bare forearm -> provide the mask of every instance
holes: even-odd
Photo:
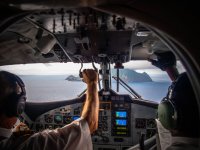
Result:
[[[98,127],[98,121],[99,105],[99,100],[97,88],[97,83],[93,83],[95,82],[88,84],[87,87],[87,95],[85,103],[83,109],[82,114],[81,116],[86,119],[87,123],[88,122],[91,133],[95,131]]]
[[[167,72],[171,80],[174,81],[178,78],[179,74],[178,69],[177,70],[176,66],[174,66],[166,68],[166,72]]]

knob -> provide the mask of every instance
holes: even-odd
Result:
[[[108,143],[109,142],[109,138],[105,136],[103,136],[103,142]]]

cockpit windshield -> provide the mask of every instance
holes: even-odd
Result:
[[[23,64],[17,65],[1,66],[0,69],[9,71],[14,73],[18,75],[22,78],[25,83],[27,92],[28,102],[42,102],[57,101],[68,100],[76,98],[86,89],[86,85],[84,84],[79,76],[79,71],[81,67],[81,63],[51,63],[43,64]],[[150,100],[158,102],[164,97],[171,82],[169,78],[166,73],[153,66],[150,62],[146,61],[131,61],[127,63],[124,63],[124,69],[119,69],[119,78],[123,81],[142,97],[143,99]],[[111,86],[112,90],[120,94],[127,94],[131,95],[129,90],[125,87],[123,87],[120,83],[118,91],[117,88],[116,73],[116,69],[114,69],[114,65],[111,65]],[[87,68],[92,68],[92,63],[84,63],[82,69]],[[182,64],[178,63],[179,71],[183,70]],[[94,64],[98,69],[100,68],[98,64]]]

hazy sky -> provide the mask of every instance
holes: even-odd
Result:
[[[81,64],[67,63],[51,63],[43,64],[39,63],[41,64],[24,64],[16,65],[0,66],[0,70],[5,70],[14,73],[18,75],[59,75],[72,74],[76,74],[78,75]],[[124,68],[135,70],[138,72],[146,72],[152,77],[160,75],[166,78],[167,77],[166,73],[155,67],[156,66],[151,65],[151,63],[147,61],[131,61],[127,63],[124,63]],[[90,64],[84,64],[82,69],[87,68],[92,68],[92,65]],[[184,70],[182,66],[179,62],[178,64],[178,67],[180,71]],[[97,69],[98,68],[100,67],[99,64],[96,64]]]
[[[39,63],[41,64],[24,64],[16,65],[0,66],[0,69],[3,70],[9,71],[13,73],[15,73],[19,75],[59,75],[71,73],[75,74],[78,73],[79,70],[81,66],[81,64],[69,63],[49,63],[45,64]],[[140,71],[145,70],[153,72],[151,73],[156,73],[157,71],[161,72],[157,68],[151,65],[152,64],[146,61],[132,61],[128,63],[123,64],[125,68],[127,68]],[[92,68],[92,65],[90,64],[84,64],[82,69],[87,68]],[[99,64],[96,64],[97,69],[98,68],[100,67]]]

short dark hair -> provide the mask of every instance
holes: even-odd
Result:
[[[182,73],[172,86],[173,85],[172,89],[171,98],[172,102],[174,103],[178,114],[178,118],[177,131],[184,135],[184,136],[191,137],[199,137],[199,132],[200,120],[199,116],[198,105],[196,97],[193,89],[188,77],[186,73]]]

